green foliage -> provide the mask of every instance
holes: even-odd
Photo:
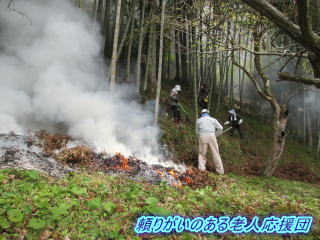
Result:
[[[71,192],[75,194],[80,196],[81,195],[85,195],[87,193],[87,189],[86,188],[82,188],[77,186],[73,186],[71,189]]]
[[[24,216],[20,210],[15,209],[11,209],[7,211],[8,218],[11,222],[16,223],[20,222],[22,221]]]
[[[146,199],[145,202],[146,204],[151,205],[155,205],[159,203],[159,199],[158,199],[154,197],[150,197]]]
[[[0,218],[0,228],[5,229],[9,228],[10,226],[10,222],[5,218]]]
[[[109,214],[113,214],[115,207],[115,205],[111,202],[107,202],[102,204],[102,208]]]
[[[164,184],[156,185],[133,182],[123,177],[114,177],[106,176],[102,173],[87,174],[83,173],[74,175],[64,179],[47,179],[39,175],[36,180],[30,176],[30,172],[11,169],[0,170],[0,177],[8,182],[0,185],[0,235],[6,239],[13,239],[23,235],[28,239],[39,239],[44,229],[50,229],[53,235],[63,238],[67,236],[71,239],[139,239],[132,230],[137,217],[143,214],[166,215],[177,214],[184,216],[200,216],[226,214],[254,215],[283,214],[304,214],[313,215],[318,221],[320,216],[319,202],[320,188],[309,184],[279,180],[275,178],[268,178],[248,177],[232,175],[218,176],[213,174],[209,175],[217,184],[218,188],[214,189],[210,186],[193,190],[188,187],[177,189]],[[275,236],[268,236],[245,235],[235,237],[231,236],[227,239],[259,239],[263,240],[280,239]],[[313,234],[303,238],[293,238],[296,239],[315,239],[320,233],[319,225],[314,225]],[[177,239],[198,239],[197,235],[185,233],[171,237]],[[171,236],[155,236],[154,239],[170,239]],[[70,190],[82,189],[79,195]],[[222,236],[212,236],[212,239],[218,239]],[[15,178],[9,177],[15,174]]]
[[[87,203],[88,207],[93,210],[97,209],[101,207],[101,201],[98,199],[91,199],[93,200],[89,200]]]
[[[42,220],[43,219],[31,218],[29,222],[28,227],[29,227],[35,230],[43,229],[46,225],[46,221]]]

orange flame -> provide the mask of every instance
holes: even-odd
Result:
[[[161,176],[164,177],[165,175],[162,171],[158,170],[155,171]]]
[[[177,181],[179,182],[173,184],[174,187],[178,187],[181,188],[182,186],[182,185],[181,181]]]
[[[115,156],[118,157],[121,162],[121,164],[120,168],[122,169],[129,170],[131,169],[128,164],[128,158],[124,157],[121,153],[116,153]]]
[[[190,184],[192,182],[191,178],[187,177],[184,177],[184,181],[188,184]]]
[[[170,173],[169,174],[175,177],[176,177],[176,173],[172,170],[168,172]]]

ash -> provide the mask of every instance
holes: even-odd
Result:
[[[56,161],[56,160],[44,153],[40,139],[33,134],[34,133],[30,133],[26,136],[11,134],[0,134],[0,169],[9,168],[20,168],[30,170],[35,170],[49,175],[55,177],[61,177],[66,175],[70,172],[74,172],[75,170],[71,168]]]
[[[62,177],[67,175],[71,172],[75,172],[84,167],[91,171],[102,171],[109,175],[117,175],[125,176],[132,180],[145,181],[152,183],[158,183],[165,182],[170,185],[175,186],[189,185],[193,175],[192,170],[181,172],[176,170],[178,165],[169,168],[161,165],[152,165],[147,163],[132,156],[127,158],[119,152],[114,155],[106,153],[98,153],[80,141],[73,139],[69,136],[58,134],[52,134],[45,132],[34,133],[30,132],[25,135],[5,134],[0,134],[0,169],[9,168],[21,168],[31,170],[35,170],[49,175],[55,177]]]

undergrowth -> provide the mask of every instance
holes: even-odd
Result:
[[[319,239],[320,230],[319,225],[320,214],[319,203],[320,189],[312,185],[304,183],[280,180],[276,178],[266,178],[238,176],[230,174],[224,176],[210,175],[216,183],[216,188],[209,186],[197,189],[192,189],[188,187],[176,188],[164,184],[154,185],[146,183],[134,182],[122,177],[107,176],[102,173],[83,173],[75,174],[63,179],[54,179],[45,177],[34,171],[8,169],[0,171],[0,239],[19,239],[23,236],[27,239],[183,239],[221,239],[222,235],[197,235],[185,233],[180,235],[138,237],[133,230],[137,218],[143,214],[178,214],[184,216],[230,215],[265,216],[271,214],[281,215],[294,214],[305,214],[314,216],[316,220],[311,234],[307,236],[293,236],[289,239]],[[222,239],[283,239],[279,236],[257,235],[241,235],[237,236],[225,235]]]

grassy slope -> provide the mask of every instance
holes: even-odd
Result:
[[[50,232],[53,239],[140,239],[133,232],[134,222],[138,216],[149,211],[150,207],[146,202],[146,198],[153,197],[159,200],[158,206],[166,209],[173,213],[188,216],[201,216],[219,214],[239,214],[251,216],[256,214],[262,216],[272,213],[279,214],[311,214],[317,218],[312,236],[296,236],[289,239],[319,239],[320,231],[319,223],[320,215],[320,188],[313,184],[283,180],[276,178],[262,178],[250,176],[240,176],[239,173],[252,171],[265,159],[269,146],[269,138],[271,130],[268,126],[254,120],[245,119],[246,141],[240,143],[238,139],[226,135],[219,138],[221,152],[228,174],[224,176],[210,174],[215,184],[200,189],[180,188],[173,188],[164,184],[158,185],[133,182],[120,177],[112,177],[99,173],[83,173],[58,180],[41,176],[34,172],[27,171],[5,170],[0,171],[0,239],[18,239],[18,236],[25,235],[27,239],[39,239],[40,236]],[[183,122],[179,128],[174,127],[170,119],[163,114],[161,120],[161,125],[164,130],[163,140],[178,159],[190,164],[196,164],[197,140],[194,134],[194,124]],[[319,168],[312,158],[312,152],[306,148],[296,144],[288,143],[281,163],[300,163],[313,169],[319,173]],[[221,239],[221,236],[200,236],[188,234],[177,235],[144,237],[144,239]],[[254,235],[238,236],[227,236],[222,239],[282,239],[278,236],[258,236]],[[189,112],[192,104],[190,99],[183,99]],[[215,116],[222,122],[226,117],[225,112]],[[18,213],[10,210],[17,209]],[[13,212],[18,215],[13,217]]]
[[[243,130],[245,135],[245,140],[240,142],[238,134],[236,131],[236,137],[231,137],[229,132],[218,138],[221,155],[227,172],[239,174],[244,174],[257,175],[262,168],[271,146],[270,140],[272,136],[272,129],[270,125],[249,117],[244,116]],[[187,123],[183,114],[183,120],[179,127],[174,126],[171,119],[170,114],[163,112],[160,124],[163,131],[162,142],[168,145],[170,151],[173,152],[177,159],[194,166],[197,166],[197,155],[198,147],[197,138],[195,135],[195,123],[194,125],[195,115],[193,109],[193,100],[188,92],[188,97],[182,96],[181,101],[184,107],[189,113],[192,119]],[[275,176],[291,180],[300,180],[308,182],[315,182],[313,176],[320,176],[320,162],[315,161],[314,152],[310,147],[300,145],[291,141],[289,136],[285,150],[277,170]],[[227,118],[227,108],[220,111],[221,112],[210,114],[218,119],[220,123],[224,123]],[[168,88],[162,92],[162,99],[167,98]],[[208,163],[210,168],[210,160]]]
[[[201,216],[219,214],[240,214],[249,216],[256,215],[264,216],[270,213],[283,214],[311,214],[317,217],[318,221],[313,231],[313,235],[292,237],[291,239],[317,239],[320,234],[319,221],[320,217],[319,200],[320,190],[314,186],[300,182],[280,181],[275,178],[266,179],[253,177],[242,177],[234,175],[220,176],[212,174],[216,187],[209,186],[201,189],[192,190],[188,187],[180,188],[169,187],[164,184],[154,185],[129,181],[123,178],[106,176],[102,173],[86,174],[78,174],[61,180],[49,179],[31,171],[0,170],[0,184],[0,239],[14,239],[13,236],[25,235],[27,239],[38,239],[45,231],[50,232],[52,239],[140,239],[133,233],[133,228],[136,217],[143,213],[148,213],[148,205],[145,200],[152,196],[159,201],[158,206],[166,209],[173,213],[188,216]],[[282,239],[278,236],[250,235],[234,236],[228,235],[223,239]],[[182,234],[168,237],[156,236],[150,237],[150,239],[200,239],[198,235]],[[221,239],[221,236],[202,236],[201,239]],[[17,210],[18,214],[13,218],[11,209]]]

